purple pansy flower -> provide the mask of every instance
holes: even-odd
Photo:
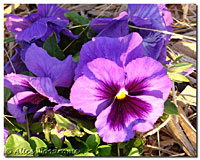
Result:
[[[45,41],[49,36],[53,32],[55,32],[59,43],[60,37],[59,33],[61,32],[67,36],[71,37],[72,38],[77,38],[77,36],[73,35],[71,31],[67,29],[66,28],[69,21],[64,15],[64,13],[68,12],[68,10],[61,8],[56,4],[39,4],[37,13],[33,13],[25,17],[19,17],[15,15],[9,14],[7,14],[6,26],[8,30],[8,31],[13,32],[14,35],[18,42],[31,42],[39,39]]]
[[[10,113],[14,116],[15,116],[17,121],[21,123],[25,123],[26,122],[25,117],[25,113],[23,112],[29,113],[33,113],[38,110],[41,106],[41,102],[46,99],[53,103],[69,103],[69,101],[63,97],[59,96],[50,78],[48,77],[33,77],[17,74],[12,73],[7,75],[6,75],[4,79],[4,84],[6,87],[11,89],[11,91],[15,94],[7,103],[7,108]]]
[[[27,69],[26,67],[21,60],[20,54],[21,50],[19,47],[15,47],[15,53],[13,57],[12,56],[11,61],[16,72],[17,73],[21,73],[28,70]],[[7,74],[14,72],[14,71],[11,65],[10,61],[8,61],[5,66],[4,69]]]
[[[96,36],[111,37],[120,37],[129,34],[128,23],[129,22],[133,23],[136,26],[150,29],[154,29],[167,31],[172,32],[173,30],[171,26],[173,22],[173,20],[170,11],[162,4],[131,4],[129,5],[128,6],[128,13],[124,12],[120,13],[125,16],[120,16],[116,18],[103,18],[93,19],[90,24],[93,30],[97,32],[99,34]],[[148,30],[142,30],[142,28],[139,32],[143,39],[143,44],[144,48],[143,52],[143,56],[148,56],[153,58],[161,62],[165,62],[166,56],[166,45],[170,39],[170,35],[168,35],[158,32],[156,32]]]
[[[103,58],[97,58],[90,62],[88,62],[83,71],[83,75],[77,79],[72,87],[70,95],[70,102],[74,108],[85,113],[93,116],[97,116],[97,119],[95,123],[99,136],[103,137],[103,141],[108,143],[121,142],[127,141],[134,136],[135,130],[141,132],[145,132],[153,128],[153,125],[163,113],[164,107],[164,103],[168,96],[171,88],[171,81],[169,78],[165,69],[161,63],[149,57],[144,57],[142,58],[138,58],[129,62],[126,66],[122,67],[113,61]]]
[[[72,82],[74,74],[74,70],[77,64],[73,61],[72,56],[68,56],[64,61],[60,61],[54,57],[49,56],[44,49],[38,47],[33,43],[27,50],[25,58],[25,63],[27,68],[34,74],[41,77],[33,77],[17,74],[9,74],[4,77],[6,87],[11,89],[11,91],[16,95],[10,99],[7,103],[7,107],[9,112],[14,116],[15,116],[17,121],[23,123],[25,122],[24,106],[27,107],[27,113],[32,113],[37,111],[41,107],[41,102],[46,99],[53,103],[61,104],[70,102],[63,97],[59,96],[54,86],[65,87],[69,87]]]
[[[127,64],[132,60],[139,57],[142,57],[143,47],[141,42],[143,41],[141,36],[137,33],[135,32],[123,37],[116,38],[104,37],[96,37],[91,40],[93,41],[90,41],[84,44],[80,52],[80,57],[78,65],[75,71],[75,80],[82,75],[83,70],[85,65],[96,58],[105,58],[114,61],[120,66],[126,65]]]

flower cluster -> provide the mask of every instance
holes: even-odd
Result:
[[[14,95],[7,103],[7,109],[10,114],[16,117],[16,120],[21,123],[26,123],[26,114],[31,114],[38,115],[43,113],[45,109],[50,110],[48,106],[55,106],[55,111],[63,106],[71,106],[76,110],[85,114],[96,117],[95,126],[100,137],[102,137],[104,142],[111,143],[128,141],[134,136],[135,131],[144,132],[151,130],[154,124],[163,113],[164,109],[164,103],[168,97],[172,85],[165,68],[160,62],[166,63],[166,46],[170,39],[169,35],[154,30],[168,31],[172,33],[172,18],[170,12],[164,5],[148,4],[128,5],[128,12],[122,12],[118,17],[112,18],[102,18],[92,19],[89,26],[98,34],[83,45],[80,51],[80,56],[78,64],[74,62],[71,55],[67,56],[62,62],[54,57],[49,56],[47,52],[41,47],[46,39],[50,36],[53,31],[56,34],[58,42],[60,41],[60,33],[72,38],[79,38],[66,28],[69,21],[64,15],[68,10],[61,8],[57,5],[38,5],[38,11],[25,17],[20,17],[13,15],[7,15],[6,25],[8,30],[13,33],[18,43],[22,45],[22,48],[16,48],[16,52],[11,60],[17,70],[17,74],[13,73],[10,62],[5,66],[5,70],[8,74],[4,78],[5,87],[10,88]],[[71,88],[69,99],[60,95],[57,89],[58,87]],[[137,32],[131,32],[130,26],[140,27],[146,29],[141,29]],[[34,76],[30,76],[19,74],[26,70],[31,71]]]

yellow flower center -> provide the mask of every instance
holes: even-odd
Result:
[[[128,92],[124,89],[126,88],[124,88],[120,89],[120,90],[116,96],[117,99],[120,100],[124,99],[126,96],[127,94],[128,96]]]

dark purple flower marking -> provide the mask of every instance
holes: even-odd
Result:
[[[7,103],[7,108],[10,113],[14,116],[15,116],[17,121],[21,123],[25,123],[26,122],[25,118],[25,114],[29,113],[33,113],[37,111],[38,109],[42,107],[41,104],[43,100],[47,100],[51,102],[56,104],[65,103],[69,103],[69,101],[58,95],[58,94],[50,78],[46,77],[33,77],[17,74],[12,73],[7,75],[6,75],[4,79],[4,84],[8,89],[9,87],[14,94],[15,94]]]
[[[70,95],[70,100],[73,107],[78,110],[90,115],[97,116],[97,119],[95,125],[100,136],[103,137],[103,141],[109,143],[126,141],[133,137],[135,129],[136,131],[145,132],[153,128],[153,125],[163,113],[164,103],[168,96],[171,88],[171,81],[167,75],[165,68],[158,62],[148,57],[141,58],[137,58],[128,63],[126,66],[119,66],[113,61],[103,58],[99,58],[87,63],[87,67],[84,68],[82,76],[77,79],[72,87]]]

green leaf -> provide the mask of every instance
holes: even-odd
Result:
[[[140,156],[139,151],[137,148],[132,148],[128,155],[129,156]]]
[[[80,52],[77,52],[76,54],[72,56],[74,62],[78,62],[80,57]]]
[[[98,147],[99,155],[102,156],[110,156],[111,154],[111,145],[102,145]]]
[[[190,68],[193,64],[187,63],[179,63],[177,64],[171,65],[169,68],[169,72],[181,73],[182,72]]]
[[[69,149],[73,149],[73,148],[69,140],[65,137],[64,145],[65,143],[67,145]]]
[[[7,102],[11,95],[12,94],[10,89],[5,87],[4,88],[4,102]]]
[[[88,157],[95,156],[93,153],[86,152],[87,153],[82,153],[74,155],[75,156],[88,156],[86,157],[90,156]]]
[[[76,25],[80,25],[87,24],[90,22],[89,20],[81,16],[75,12],[68,12],[63,15],[68,18],[70,20]]]
[[[29,143],[25,140],[24,139],[24,138],[16,134],[13,134],[9,136],[6,142],[5,147],[5,155],[8,156],[33,156],[33,151]]]
[[[45,148],[45,149],[49,148],[47,146],[40,138],[36,137],[31,137],[29,141],[30,144],[32,149],[34,150],[34,156],[39,156],[39,154],[41,151],[40,150]]]
[[[74,124],[69,120],[58,114],[53,115],[55,116],[56,121],[61,129],[65,129],[65,131],[60,134],[62,134],[68,137],[75,136],[82,137],[84,134],[84,132],[81,132],[79,128],[79,127]]]
[[[168,75],[171,80],[177,83],[188,82],[190,81],[184,76],[184,75],[176,73],[167,72]]]
[[[9,37],[5,39],[4,40],[4,44],[6,44],[10,42],[15,41],[15,37],[13,36]]]
[[[185,55],[183,54],[181,55],[180,55],[175,59],[173,63],[175,63],[173,64],[177,63],[177,61],[178,61]]]
[[[171,115],[178,115],[178,110],[175,104],[173,103],[172,103],[168,98],[164,104],[164,113]]]
[[[51,130],[51,136],[50,134],[51,140],[51,141],[54,145],[56,148],[61,149],[62,147],[62,141],[60,136],[58,132],[57,133],[57,128],[56,130],[55,128]]]
[[[43,45],[43,47],[47,52],[50,56],[58,58],[60,60],[66,59],[65,58],[65,57],[62,50],[60,48],[57,43],[57,38],[55,33],[53,31],[52,35],[47,38]]]
[[[30,130],[35,133],[38,132],[42,132],[43,131],[42,126],[40,122],[34,122],[36,123],[31,123],[30,126]]]
[[[75,140],[80,143],[79,144],[78,146],[74,146],[78,148],[81,153],[85,153],[88,152],[89,148],[87,144],[88,143],[86,143],[82,140],[76,137],[75,136]]]
[[[92,150],[96,148],[100,143],[100,138],[97,134],[93,134],[91,135],[87,138],[86,142],[87,146],[88,144],[89,150]]]

